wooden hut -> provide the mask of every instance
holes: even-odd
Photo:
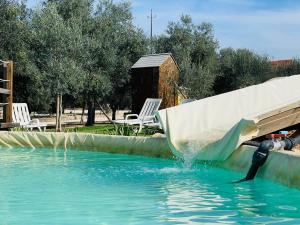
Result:
[[[179,76],[179,68],[176,62],[171,53],[165,53],[161,54],[156,54],[146,55],[140,58],[132,67],[132,111],[137,114],[141,109],[147,97],[148,98],[162,98],[161,109],[174,106],[178,104],[178,100],[176,86],[178,82]]]

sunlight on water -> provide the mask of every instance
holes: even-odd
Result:
[[[168,160],[97,152],[37,149],[33,151],[29,149],[0,149],[0,156],[0,224],[125,224],[204,224],[227,223],[250,224],[255,223],[270,224],[275,223],[300,224],[300,191],[276,184],[266,180],[256,179],[254,181],[237,184],[229,184],[229,182],[236,180],[242,176],[241,174],[205,165],[196,164],[187,166],[181,162]]]

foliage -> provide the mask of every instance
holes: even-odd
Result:
[[[260,83],[272,78],[272,67],[267,57],[261,56],[247,49],[239,49],[235,50],[231,48],[227,48],[225,49],[221,49],[219,56],[219,75],[216,80],[214,84],[214,90],[217,94],[226,92],[245,87],[251,85]]]
[[[102,43],[98,49],[96,57],[102,68],[106,71],[111,85],[111,89],[105,100],[103,97],[101,102],[109,103],[113,111],[113,119],[115,119],[115,112],[119,106],[124,107],[124,105],[128,105],[130,93],[130,89],[128,88],[130,79],[130,69],[132,65],[139,57],[145,53],[147,47],[146,44],[146,39],[142,31],[134,27],[132,21],[132,15],[130,11],[130,4],[126,2],[115,4],[111,1],[100,1],[96,9],[95,26],[95,36],[99,43]]]
[[[30,54],[29,46],[30,40],[30,27],[29,29],[31,11],[26,8],[25,1],[9,0],[0,0],[0,18],[1,22],[0,31],[0,60],[14,60],[14,89],[18,91],[14,91],[14,101],[19,102],[23,102],[29,99],[35,98],[37,102],[41,96],[35,93],[31,94],[30,89],[35,90],[33,87],[38,83],[38,79],[35,75],[35,68],[32,64],[31,60],[32,58]]]
[[[87,104],[93,125],[93,115],[98,103],[102,105],[109,105],[114,113],[119,108],[130,106],[130,69],[135,61],[149,50],[149,41],[142,30],[134,26],[130,3],[121,1],[114,2],[110,0],[45,0],[41,6],[33,10],[26,8],[25,1],[9,0],[0,0],[0,17],[2,24],[0,28],[0,59],[5,60],[10,59],[14,61],[14,102],[27,102],[31,110],[48,111],[54,108],[56,95],[62,94],[67,105],[71,106]],[[159,36],[154,37],[154,46],[156,53],[171,52],[178,63],[180,68],[180,80],[177,86],[186,92],[189,98],[201,98],[260,83],[276,76],[287,76],[300,73],[300,61],[295,59],[290,65],[272,66],[268,57],[258,55],[250,50],[226,48],[219,51],[217,41],[214,36],[213,26],[208,23],[195,24],[190,16],[184,14],[179,21],[170,22],[165,33]]]
[[[82,82],[85,72],[82,66],[82,60],[81,56],[84,49],[81,28],[78,24],[73,21],[66,21],[59,15],[56,3],[49,3],[41,10],[36,11],[32,19],[31,29],[32,31],[32,44],[34,45],[35,49],[33,56],[36,60],[35,63],[39,69],[44,83],[47,83],[47,85],[54,97],[58,94],[68,94],[72,92],[78,92],[82,86]]]
[[[185,81],[184,83],[187,88],[186,91],[189,97],[189,98],[193,99],[202,98],[210,96],[214,94],[213,89],[215,78],[215,77],[212,72],[215,69],[209,68],[211,67],[193,63],[188,65],[184,68],[186,73],[189,75],[185,77]]]
[[[16,127],[12,128],[9,128],[9,131],[17,132],[21,132],[28,131],[28,129],[21,127]]]
[[[0,58],[6,60],[10,59],[14,61],[21,60],[24,64],[28,60],[27,49],[27,44],[26,40],[28,33],[28,20],[29,12],[26,8],[24,1],[10,0],[0,0],[0,18],[1,22],[0,31]],[[19,70],[22,71],[22,67],[15,65],[15,70]]]
[[[288,76],[298,74],[300,74],[300,60],[298,59],[294,59],[291,64],[287,65],[283,65],[275,66],[274,69],[274,75],[277,76]]]
[[[63,132],[77,132],[82,133],[80,132],[89,133],[99,134],[110,135],[114,135],[133,136],[147,136],[152,135],[155,133],[162,132],[157,128],[145,128],[141,131],[142,132],[137,134],[136,131],[136,127],[121,124],[117,125],[111,124],[100,124],[102,125],[97,125],[86,127],[65,128]],[[53,131],[48,129],[47,132],[50,132]]]
[[[162,35],[156,38],[156,52],[171,52],[179,64],[180,70],[180,81],[178,85],[185,89],[190,98],[202,98],[213,94],[212,85],[217,75],[217,63],[217,55],[216,51],[218,46],[217,42],[214,38],[212,25],[208,23],[203,23],[199,25],[194,24],[190,16],[183,15],[179,22],[170,22],[167,29],[167,35]]]

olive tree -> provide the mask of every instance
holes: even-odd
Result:
[[[178,86],[184,88],[189,98],[200,98],[214,94],[213,93],[213,83],[217,75],[217,55],[216,51],[218,47],[218,44],[214,37],[212,25],[208,23],[194,24],[191,17],[187,15],[183,15],[178,22],[170,22],[167,29],[166,34],[156,37],[155,41],[156,53],[165,52],[171,52],[174,56],[178,63],[180,68],[180,80]]]
[[[55,95],[56,96],[57,106],[57,130],[61,129],[60,125],[61,119],[62,95],[67,94],[75,94],[81,90],[83,82],[83,77],[85,73],[83,69],[81,57],[83,50],[83,39],[81,29],[75,21],[65,21],[58,12],[56,3],[49,3],[34,13],[31,26],[32,38],[32,47],[34,50],[33,55],[35,64],[41,75],[41,82],[43,83],[45,91],[51,95],[53,101]]]
[[[231,48],[227,48],[225,49],[221,49],[219,56],[219,76],[216,81],[214,85],[214,89],[216,93],[221,93],[234,90],[236,89],[263,82],[273,77],[272,71],[272,67],[268,57],[259,55],[247,49],[239,49],[235,50]]]
[[[94,111],[96,102],[103,103],[108,103],[113,112],[112,119],[115,119],[115,115],[117,108],[125,105],[129,103],[130,79],[130,69],[133,64],[140,56],[146,52],[146,39],[142,31],[136,28],[133,24],[133,18],[130,9],[130,5],[128,2],[114,3],[108,0],[100,0],[98,3],[96,8],[94,21],[91,32],[93,34],[91,38],[90,37],[91,47],[90,55],[93,60],[90,66],[97,73],[92,73],[88,80],[86,87],[87,96],[89,100],[89,109],[88,124],[90,125],[94,123]]]

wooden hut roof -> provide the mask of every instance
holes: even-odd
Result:
[[[164,62],[167,58],[171,56],[173,60],[177,67],[179,67],[178,66],[171,53],[162,53],[160,54],[155,54],[145,55],[140,58],[132,67],[133,68],[137,68],[154,67],[160,67]]]

